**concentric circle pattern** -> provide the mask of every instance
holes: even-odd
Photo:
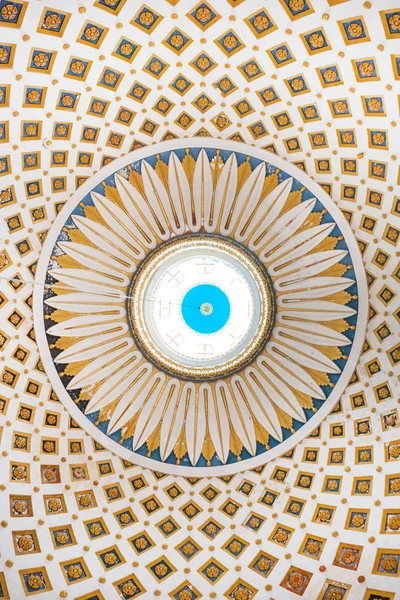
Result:
[[[39,349],[54,389],[78,423],[106,447],[140,464],[174,474],[191,475],[229,474],[258,465],[289,449],[319,424],[338,400],[356,365],[364,338],[367,315],[365,274],[356,242],[345,219],[329,197],[306,176],[275,157],[234,142],[204,141],[203,147],[193,138],[182,148],[180,140],[137,151],[113,163],[85,183],[67,203],[47,237],[38,265],[37,283],[46,282],[34,292],[34,319]],[[188,290],[208,281],[221,284],[233,318],[213,333],[196,332],[180,317]],[[130,331],[124,306],[128,306]]]
[[[398,368],[399,220],[399,68],[400,4],[394,0],[270,0],[264,3],[251,0],[148,0],[45,1],[0,0],[0,184],[1,211],[0,276],[0,300],[0,425],[1,429],[0,538],[0,598],[20,599],[34,595],[42,599],[111,600],[139,598],[249,600],[398,600],[400,459]],[[173,476],[138,466],[108,450],[81,429],[59,401],[38,352],[33,325],[32,285],[43,243],[65,201],[104,165],[146,145],[185,136],[215,138],[243,142],[283,157],[289,168],[295,166],[321,185],[349,223],[361,251],[368,282],[369,320],[361,357],[334,410],[300,444],[264,465],[232,475],[205,478]]]

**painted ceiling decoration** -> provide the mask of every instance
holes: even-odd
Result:
[[[131,600],[135,598],[259,600],[398,600],[400,571],[399,262],[399,154],[400,6],[398,0],[146,0],[0,1],[0,467],[0,599],[14,600],[35,595],[46,600]],[[105,365],[98,356],[122,363],[103,383]],[[139,388],[150,386],[142,406],[128,404]],[[178,271],[186,277],[184,287],[170,285]],[[212,337],[211,347],[198,348],[204,336]],[[218,412],[221,429],[210,426]],[[267,345],[255,343],[258,329]],[[366,301],[369,321],[363,337]]]
[[[205,140],[201,146],[196,138],[185,142],[175,141],[133,152],[88,180],[67,203],[48,235],[38,264],[34,301],[35,329],[41,355],[54,389],[79,424],[111,450],[142,465],[177,474],[194,475],[223,475],[258,465],[281,454],[314,429],[336,403],[353,372],[361,350],[367,316],[365,273],[356,241],[344,217],[329,197],[305,175],[279,159],[236,142]]]

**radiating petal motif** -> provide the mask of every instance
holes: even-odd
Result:
[[[196,161],[193,183],[193,195],[195,204],[199,209],[204,221],[204,228],[208,231],[213,231],[212,225],[211,210],[213,203],[214,190],[213,189],[213,178],[210,163],[207,155],[204,149],[202,149]]]
[[[149,454],[158,449],[161,460],[170,462],[172,455],[195,467],[201,461],[226,464],[245,451],[254,457],[259,451],[259,443],[268,447],[270,437],[280,443],[288,436],[283,430],[296,428],[307,421],[307,413],[314,400],[326,401],[325,391],[342,371],[343,354],[341,348],[352,346],[356,295],[349,251],[335,232],[336,224],[309,193],[303,198],[303,188],[294,178],[262,161],[253,168],[234,152],[228,153],[201,148],[196,154],[172,152],[155,156],[156,160],[137,162],[114,174],[115,185],[104,185],[104,193],[93,191],[72,215],[53,249],[48,271],[51,291],[43,302],[49,318],[47,333],[55,350],[54,362],[65,367],[65,389],[86,401],[85,414],[107,423],[107,435],[119,435],[121,444],[130,444],[133,453],[145,445]],[[162,371],[146,360],[129,329],[126,305],[132,278],[142,260],[159,244],[175,236],[203,230],[232,238],[248,247],[265,266],[275,292],[275,326],[259,355],[240,372],[223,379],[203,383],[180,380]]]
[[[168,193],[160,178],[152,167],[146,161],[142,161],[142,172],[143,182],[148,201],[152,208],[158,214],[158,218],[162,221],[166,228],[170,227],[173,232],[177,235],[184,233],[185,229],[181,206],[175,206],[171,197]]]
[[[238,241],[244,242],[249,239],[259,228],[264,228],[266,223],[272,226],[285,204],[292,187],[293,179],[289,178],[282,182],[264,198],[262,202],[257,204],[249,215],[244,213],[239,222],[235,236]]]
[[[258,422],[263,426],[265,430],[275,438],[281,441],[283,439],[281,427],[274,407],[268,394],[261,394],[259,375],[255,368],[250,367],[245,370],[246,379],[236,376],[233,379],[234,385],[243,398],[245,397],[253,414]]]
[[[214,201],[211,206],[210,213],[210,220],[212,225],[208,231],[214,231],[221,226],[222,215],[225,205],[233,202],[236,196],[237,178],[237,162],[235,154],[233,152],[223,166],[215,191]]]
[[[196,394],[192,394],[188,403],[185,426],[186,441],[189,457],[192,465],[195,465],[199,459],[203,446],[205,438],[207,426],[206,415],[206,397],[210,397],[212,393],[211,386],[207,384],[203,384],[196,390]]]
[[[196,392],[195,384],[189,383],[185,383],[180,391],[179,396],[175,399],[169,400],[168,405],[162,419],[160,439],[160,451],[162,460],[166,460],[173,450],[181,433],[191,398],[195,398]],[[184,444],[183,439],[180,444]]]
[[[107,223],[112,230],[129,248],[133,257],[140,260],[146,255],[141,245],[141,241],[138,230],[131,221],[132,220],[127,221],[127,215],[115,204],[111,206],[107,199],[99,193],[92,192],[91,196],[94,204],[103,220]]]
[[[142,409],[151,398],[156,398],[162,393],[165,376],[161,373],[157,373],[150,378],[145,377],[149,373],[148,364],[141,365],[131,373],[131,377],[127,384],[125,392],[118,404],[110,420],[108,427],[108,433],[111,434],[123,427]]]
[[[150,371],[149,365],[137,367],[141,357],[139,352],[133,352],[129,354],[129,360],[124,362],[124,366],[120,368],[107,378],[94,394],[85,409],[85,414],[90,414],[97,411],[106,406],[114,402],[115,399],[122,397],[136,384]]]
[[[221,462],[225,464],[228,458],[229,452],[230,433],[229,426],[229,420],[226,405],[218,387],[212,390],[212,395],[208,397],[207,409],[208,411],[208,419],[210,426],[210,433],[217,455]]]

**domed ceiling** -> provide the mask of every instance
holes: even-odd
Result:
[[[397,600],[400,569],[400,443],[398,403],[399,323],[399,150],[400,8],[394,1],[292,0],[195,2],[191,0],[104,0],[55,3],[0,0],[0,193],[2,210],[0,256],[0,386],[1,486],[0,598],[17,599],[37,594],[46,599],[102,600],[143,598],[259,600]]]

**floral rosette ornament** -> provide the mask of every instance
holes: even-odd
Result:
[[[354,371],[365,333],[368,301],[365,275],[357,245],[347,222],[330,197],[304,173],[274,155],[237,143],[203,138],[168,142],[135,151],[109,164],[80,187],[63,208],[48,235],[39,262],[34,297],[35,328],[43,363],[54,389],[77,423],[107,448],[140,465],[170,473],[201,476],[227,474],[254,467],[282,454],[313,430],[335,405]]]

